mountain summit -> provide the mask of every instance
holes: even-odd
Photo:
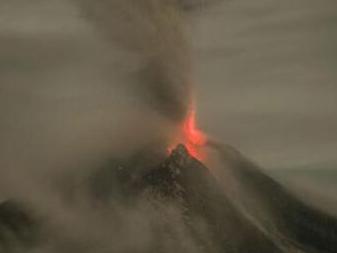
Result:
[[[17,249],[17,243],[32,248],[50,244],[45,252],[86,252],[90,253],[113,252],[122,253],[126,252],[145,253],[160,252],[223,253],[241,253],[316,252],[335,253],[337,249],[337,223],[335,218],[312,208],[296,198],[283,187],[238,153],[231,149],[226,155],[237,181],[246,188],[248,204],[243,206],[221,187],[220,181],[203,163],[191,156],[184,145],[178,145],[167,158],[163,158],[156,153],[147,152],[125,159],[113,159],[82,182],[79,201],[73,198],[70,204],[64,204],[76,218],[71,230],[68,223],[55,225],[52,215],[39,221],[31,210],[15,204],[15,199],[0,205],[0,253],[2,248],[7,252],[18,252],[11,250],[10,241],[14,244],[13,248]],[[84,200],[89,213],[77,208]],[[260,218],[265,215],[271,218],[272,224],[265,223]],[[91,227],[86,231],[77,231],[76,226]],[[28,239],[37,243],[27,243],[26,234],[31,234]],[[76,206],[72,210],[67,205]]]

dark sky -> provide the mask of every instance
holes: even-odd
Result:
[[[200,124],[212,135],[235,146],[263,166],[270,169],[302,166],[337,167],[337,30],[337,2],[333,0],[231,0],[196,13],[193,17],[193,27],[190,35],[194,45],[196,81]],[[109,46],[95,26],[80,18],[78,11],[68,0],[1,0],[0,7],[0,101],[1,147],[3,168],[14,168],[35,161],[49,163],[58,158],[100,152],[106,149],[125,123],[139,120],[134,98],[126,96],[117,83],[128,82],[126,73],[131,67],[125,54],[116,50],[107,50]],[[50,151],[59,151],[62,155],[50,157]],[[135,119],[125,118],[125,114],[135,115]]]

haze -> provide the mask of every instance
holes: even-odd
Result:
[[[193,15],[191,36],[194,45],[195,67],[199,118],[200,124],[209,134],[236,147],[266,169],[277,170],[300,168],[306,170],[316,169],[337,171],[337,74],[336,70],[337,20],[337,3],[333,0],[283,0],[236,0],[223,2]],[[152,113],[120,85],[111,85],[111,81],[130,82],[128,74],[132,65],[126,52],[121,52],[117,49],[107,52],[108,43],[96,28],[81,18],[77,9],[67,0],[33,0],[28,2],[20,0],[2,0],[0,4],[0,132],[1,170],[6,172],[6,181],[17,176],[24,178],[25,174],[18,168],[23,166],[36,169],[52,166],[71,157],[69,164],[77,163],[76,158],[86,156],[96,160],[101,156],[108,155],[118,135],[128,125],[133,130],[136,123],[143,119],[138,111]],[[323,188],[323,194],[337,194],[336,183],[327,184],[311,177],[309,182]]]

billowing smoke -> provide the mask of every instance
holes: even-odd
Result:
[[[93,206],[83,185],[87,178],[106,157],[123,151],[124,146],[130,146],[139,140],[120,118],[113,108],[105,108],[104,113],[93,116],[87,112],[79,119],[72,117],[69,111],[61,109],[59,114],[49,113],[48,105],[43,106],[32,97],[32,111],[42,111],[38,116],[29,118],[29,113],[23,113],[28,120],[22,126],[27,132],[17,136],[11,135],[5,138],[9,148],[3,153],[1,158],[2,192],[5,198],[12,198],[24,202],[43,220],[48,220],[48,225],[43,232],[46,237],[45,244],[32,252],[103,252],[150,252],[149,247],[158,241],[156,231],[165,227],[172,236],[162,241],[165,252],[200,252],[198,246],[193,240],[193,233],[187,230],[182,221],[183,215],[180,208],[163,201],[149,200],[147,196],[141,196],[140,201],[130,206],[124,200],[112,203],[105,207]],[[126,85],[139,99],[164,118],[176,123],[181,121],[186,115],[191,98],[192,72],[192,62],[186,20],[189,11],[202,6],[203,1],[147,0],[73,0],[85,20],[99,31],[100,36],[104,37],[112,50],[117,49],[124,52],[131,66],[137,65],[130,73],[132,82],[117,84],[118,77],[112,79],[111,86]],[[118,134],[111,125],[121,124],[131,140],[116,141],[114,137]],[[113,123],[104,117],[106,110],[114,116]],[[198,231],[207,239],[207,231],[202,230],[202,223]],[[136,120],[146,120],[150,118],[143,115]],[[146,128],[152,129],[152,123],[148,123]],[[50,122],[45,118],[45,114],[51,118]],[[29,252],[19,248],[17,252]],[[35,91],[40,87],[29,87]],[[52,122],[61,126],[52,125],[48,128]],[[105,129],[98,127],[105,124]],[[111,103],[102,103],[106,106]],[[29,126],[32,121],[35,125]]]
[[[101,1],[81,0],[74,0],[78,5],[82,11],[82,16],[90,22],[94,23],[110,42],[112,47],[118,46],[121,50],[126,50],[136,56],[140,62],[140,67],[137,74],[135,74],[135,86],[132,90],[137,92],[143,101],[166,118],[175,121],[181,121],[186,115],[188,107],[191,102],[191,87],[193,83],[193,71],[190,42],[188,38],[188,29],[187,14],[196,9],[198,9],[216,1],[202,0],[106,0]]]
[[[189,42],[186,32],[186,12],[197,3],[193,1],[161,0],[142,0],[144,1],[132,0],[114,1],[108,0],[100,1],[80,0],[76,0],[82,11],[83,17],[100,29],[101,33],[108,39],[112,47],[118,47],[122,50],[126,50],[137,58],[140,62],[138,71],[134,74],[136,87],[131,88],[152,108],[168,119],[176,121],[182,120],[185,116],[190,98],[190,87],[192,83],[192,68]]]
[[[71,99],[70,105],[61,100],[58,105],[42,96],[24,97],[22,86],[16,86],[14,81],[20,79],[20,73],[15,72],[15,79],[9,74],[1,79],[10,95],[1,101],[2,109],[10,120],[6,120],[1,132],[2,146],[1,150],[0,193],[6,198],[12,198],[28,205],[35,215],[44,222],[40,247],[31,251],[19,248],[16,252],[42,253],[75,252],[91,253],[122,252],[144,252],[183,253],[216,252],[212,244],[207,251],[200,247],[200,241],[212,242],[209,231],[202,220],[194,219],[191,226],[186,226],[186,217],[182,207],[165,199],[155,199],[151,193],[144,192],[134,200],[118,196],[103,205],[88,192],[87,185],[92,176],[108,157],[128,153],[135,146],[141,146],[156,135],[161,135],[158,131],[156,116],[179,124],[188,115],[189,106],[193,99],[193,62],[188,32],[188,19],[191,12],[212,1],[200,0],[69,0],[80,10],[81,16],[109,45],[98,52],[108,59],[111,51],[117,51],[125,56],[128,80],[114,76],[109,81],[109,87],[121,85],[128,88],[144,104],[158,115],[153,115],[138,108],[114,107],[113,98],[94,82],[93,86],[96,94],[91,94],[83,102],[78,102],[80,96],[78,90],[74,92],[76,103]],[[263,194],[254,191],[249,182],[254,180],[249,173],[241,175],[246,167],[256,168],[234,151],[204,138],[195,127],[194,110],[186,125],[187,136],[192,144],[206,143],[220,152],[220,165],[213,172],[219,180],[228,198],[243,215],[264,233],[268,232],[265,227],[274,229],[274,210],[265,213]],[[48,73],[41,83],[22,78],[24,85],[29,92],[40,94],[44,85],[56,86],[53,79],[60,79],[58,83],[64,83],[63,76]],[[52,52],[61,56],[64,50],[54,51],[47,48],[37,69],[40,76],[44,66],[50,64],[48,57]],[[70,67],[63,74],[84,76],[79,85],[82,91],[87,84],[84,71],[77,71]],[[106,179],[112,188],[121,183],[113,177],[107,177],[104,173],[99,184]],[[142,161],[127,157],[136,160],[132,167],[135,177]],[[80,108],[80,116],[69,109],[73,103]],[[107,168],[123,173],[123,168],[111,166]],[[32,52],[33,57],[40,59],[37,50],[26,50]],[[94,60],[85,67],[89,70],[98,61]],[[99,100],[98,109],[88,103]],[[23,42],[25,49],[30,48],[28,43]],[[46,92],[45,96],[52,96],[54,92]],[[125,115],[133,120],[122,120]],[[129,99],[127,95],[119,100]],[[54,110],[48,108],[53,103]],[[12,50],[19,55],[20,51]]]

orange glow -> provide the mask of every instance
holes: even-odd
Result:
[[[207,141],[207,137],[197,126],[196,113],[195,108],[192,103],[192,105],[185,119],[182,123],[180,130],[182,135],[180,139],[180,143],[181,141],[186,147],[190,155],[201,161],[206,159],[206,155],[202,148],[206,145]],[[171,147],[168,149],[170,153],[171,152],[173,148]]]
[[[183,131],[185,142],[186,147],[190,154],[198,159],[202,160],[205,158],[203,152],[201,152],[200,148],[205,145],[207,141],[207,137],[206,136],[201,130],[197,128],[196,123],[196,113],[194,109],[195,108],[192,108],[187,116],[187,117],[183,125]]]

